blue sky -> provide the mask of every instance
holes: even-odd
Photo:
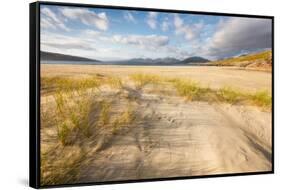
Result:
[[[261,51],[259,50],[271,48],[271,20],[250,18],[230,17],[203,15],[181,14],[157,12],[117,10],[111,9],[67,7],[63,6],[41,5],[41,50],[46,51],[87,57],[97,59],[104,61],[117,60],[122,60],[134,58],[158,58],[171,57],[182,59],[192,56],[202,56],[213,60],[250,52]]]

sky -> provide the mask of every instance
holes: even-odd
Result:
[[[50,5],[41,5],[40,14],[41,50],[96,59],[103,61],[124,60],[135,58],[160,58],[171,57],[179,59],[184,59],[193,56],[201,56],[211,60],[215,60],[248,53],[260,51],[271,48],[271,19],[234,17],[207,15],[187,14],[125,10],[94,8],[58,6]]]

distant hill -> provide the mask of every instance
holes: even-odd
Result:
[[[192,56],[194,57],[190,57],[181,61],[181,63],[189,64],[192,63],[206,63],[211,61],[202,57],[196,56]]]
[[[178,63],[180,61],[177,59],[168,57],[166,58],[159,58],[155,59],[147,58],[135,58],[127,60],[119,61],[115,63],[118,63],[122,64],[139,65],[170,65]]]
[[[127,60],[103,62],[98,60],[82,57],[69,55],[50,52],[47,52],[41,51],[41,60],[46,61],[79,61],[84,62],[82,61],[89,62],[102,62],[102,64],[106,64],[111,65],[109,64],[118,65],[145,65],[149,66],[158,65],[164,65],[168,66],[179,65],[201,65],[206,63],[210,61],[209,60],[202,57],[196,56],[187,58],[183,60],[180,60],[172,57],[158,58],[154,59],[150,58],[135,58]]]
[[[128,60],[118,61],[114,63],[119,64],[141,65],[191,65],[196,64],[209,62],[210,61],[206,59],[201,57],[192,57],[182,60],[170,57],[165,57],[167,58],[159,58],[155,59],[147,58],[135,58]]]
[[[243,56],[233,57],[216,61],[211,62],[209,65],[224,66],[236,66],[246,68],[250,68],[260,70],[268,70],[270,71],[272,67],[272,51],[270,50],[266,50],[268,51],[264,51],[256,53],[247,54],[243,54]]]
[[[84,61],[97,62],[101,62],[98,60],[92,59],[81,57],[68,55],[56,53],[48,52],[41,51],[40,56],[41,60],[54,61]]]

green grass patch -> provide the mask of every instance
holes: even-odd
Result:
[[[228,102],[228,103],[232,104],[239,103],[237,102],[241,101],[247,97],[247,94],[244,94],[238,90],[228,86],[222,88],[217,91],[217,95],[220,101],[224,102]]]
[[[129,104],[124,112],[123,112],[114,119],[112,123],[112,127],[111,129],[113,134],[115,134],[121,129],[127,126],[132,123],[135,119],[135,112],[134,108],[130,105]]]
[[[205,94],[209,92],[209,88],[204,88],[197,82],[191,80],[173,79],[175,80],[170,80],[176,89],[179,95],[185,97],[186,99],[191,101],[196,100],[201,100],[204,96]]]
[[[140,89],[144,87],[149,84],[157,85],[158,84],[162,81],[162,78],[160,76],[148,74],[138,73],[130,75],[130,79],[134,81],[136,88]]]
[[[48,101],[44,102],[44,108],[49,108],[40,113],[44,116],[41,120],[43,122],[42,126],[47,127],[54,128],[53,138],[44,141],[44,147],[50,147],[50,152],[43,151],[41,158],[41,181],[43,185],[61,184],[72,183],[79,180],[81,163],[85,157],[84,149],[91,143],[94,148],[101,137],[109,139],[115,134],[126,127],[130,126],[134,120],[134,113],[135,108],[128,103],[119,112],[119,106],[113,111],[112,97],[104,97],[100,94],[101,90],[97,90],[102,83],[102,81],[114,88],[122,88],[122,82],[120,78],[114,77],[99,79],[96,76],[78,79],[63,77],[42,77],[43,88],[49,90]],[[49,118],[53,121],[51,126],[47,126],[46,122]]]
[[[101,111],[99,119],[100,122],[99,122],[101,126],[105,126],[110,122],[110,118],[111,104],[109,102],[103,101],[101,103]]]
[[[82,148],[76,147],[68,147],[67,149],[60,147],[56,147],[56,150],[52,150],[51,152],[42,153],[41,156],[41,185],[54,185],[63,184],[79,182],[80,175],[80,171],[82,163],[85,159],[86,155],[87,154],[80,149]]]
[[[123,87],[123,83],[121,79],[122,78],[116,77],[109,77],[106,81],[107,84],[112,88],[117,89],[121,89]]]
[[[227,86],[217,89],[210,89],[209,87],[205,87],[201,86],[198,82],[190,80],[176,79],[170,79],[166,81],[171,83],[174,87],[179,95],[185,98],[190,101],[197,101],[220,102],[225,102],[231,104],[249,104],[268,109],[271,108],[272,102],[272,98],[270,94],[266,91],[259,91],[255,93],[246,92],[229,86]]]
[[[272,98],[269,92],[267,91],[259,91],[255,93],[250,96],[250,98],[251,100],[254,105],[263,107],[268,109],[271,108],[272,104]]]
[[[95,76],[90,76],[92,77],[88,77],[80,79],[67,77],[41,77],[41,89],[48,92],[65,91],[72,92],[70,91],[76,90],[80,91],[81,90],[85,90],[91,88],[97,88],[102,84],[102,80]]]

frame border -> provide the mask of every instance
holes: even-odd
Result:
[[[40,6],[39,2],[29,3],[29,21],[30,25],[29,28],[29,58],[30,62],[29,67],[29,125],[29,186],[35,188],[40,188],[40,127],[40,31]]]
[[[121,6],[103,5],[72,3],[56,2],[38,1],[30,4],[29,13],[29,46],[30,50],[29,55],[30,62],[29,87],[29,141],[29,183],[30,187],[37,188],[73,187],[79,186],[100,185],[118,184],[129,183],[148,182],[174,180],[195,179],[205,178],[224,177],[244,176],[266,174],[274,174],[274,100],[274,28],[274,16],[227,13],[210,12],[198,11],[178,10],[153,8],[131,7]],[[272,48],[271,46],[272,54],[272,95],[272,137],[272,153],[271,160],[272,166],[271,171],[261,171],[253,172],[235,173],[215,174],[207,175],[185,176],[172,177],[143,179],[110,181],[79,183],[66,184],[46,185],[42,186],[40,183],[40,113],[40,48],[40,5],[60,6],[94,8],[125,10],[148,11],[171,13],[191,14],[202,15],[218,16],[241,17],[252,18],[271,19],[272,23]]]

